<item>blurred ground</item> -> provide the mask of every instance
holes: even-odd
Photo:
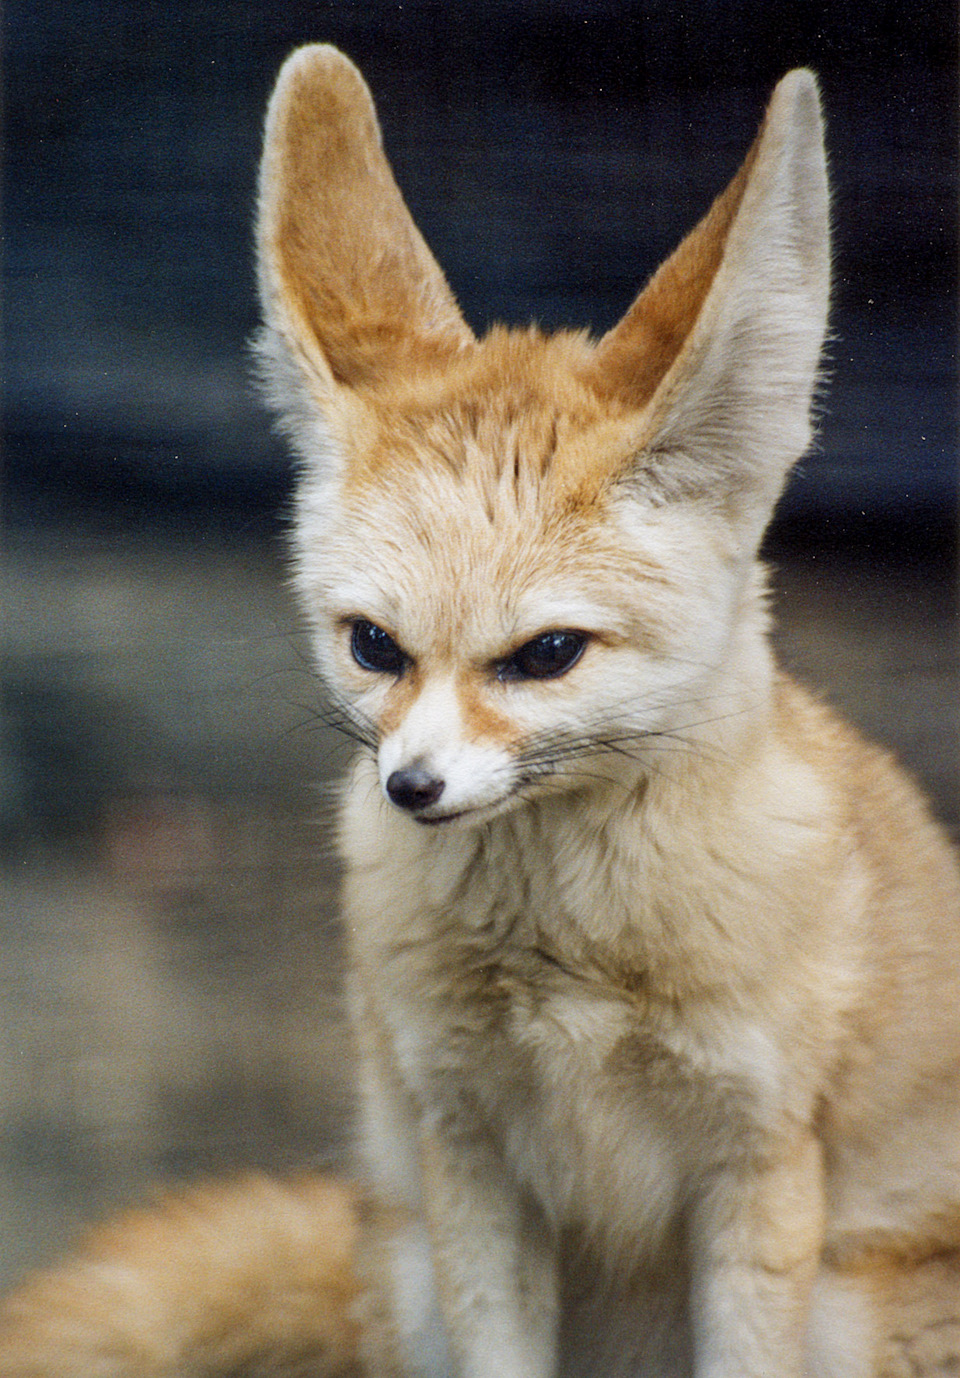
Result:
[[[345,760],[343,748],[316,719],[317,693],[287,596],[278,544],[259,529],[227,535],[189,527],[138,537],[118,528],[68,524],[10,531],[6,551],[4,830],[6,869],[0,937],[0,1284],[61,1250],[83,1221],[162,1182],[247,1164],[276,1167],[348,1161],[352,1077],[339,1004],[341,964],[335,922],[335,871],[324,826],[331,780]],[[778,556],[778,636],[787,662],[874,735],[888,741],[924,779],[948,823],[957,831],[956,616],[953,575],[946,560],[820,551]]]
[[[5,605],[10,609],[5,665],[4,840],[7,861],[0,974],[0,1279],[7,1279],[69,1238],[77,1221],[139,1193],[150,1182],[253,1163],[279,1167],[340,1158],[349,1129],[350,1074],[339,1014],[339,952],[333,927],[335,877],[323,823],[329,804],[323,787],[341,744],[315,723],[316,691],[282,586],[283,572],[274,548],[261,541],[190,535],[133,540],[71,529],[49,530],[20,544],[12,532],[7,544]]]

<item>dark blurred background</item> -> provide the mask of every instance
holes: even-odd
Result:
[[[940,518],[954,507],[956,477],[953,382],[956,257],[956,17],[954,4],[856,0],[790,5],[712,0],[680,6],[661,0],[504,0],[248,4],[238,0],[9,2],[6,7],[5,370],[9,517],[94,494],[124,503],[138,519],[150,498],[262,504],[283,494],[289,472],[250,393],[242,343],[256,321],[251,266],[251,218],[262,113],[276,69],[291,46],[318,38],[338,42],[361,66],[378,101],[389,152],[412,209],[475,327],[498,319],[607,328],[739,164],[775,80],[792,65],[812,65],[824,86],[834,184],[836,279],[831,391],[819,451],[794,484],[790,507],[853,528],[861,515]]]
[[[317,693],[283,583],[282,529],[292,470],[250,388],[246,342],[256,322],[250,230],[263,109],[281,59],[303,41],[333,40],[358,62],[377,99],[388,151],[412,211],[476,329],[498,320],[607,328],[738,166],[775,80],[794,64],[814,67],[823,83],[834,191],[835,305],[820,439],[796,475],[771,538],[783,656],[870,731],[885,737],[923,778],[948,826],[957,827],[955,531],[956,518],[957,28],[954,4],[856,0],[774,6],[767,1],[410,0],[268,5],[159,0],[8,0],[4,12],[4,652],[0,832],[6,862],[0,986],[0,1282],[58,1249],[82,1219],[159,1181],[245,1163],[339,1162],[349,1158],[350,1056],[340,1022],[334,871],[324,839],[325,787],[344,755],[316,720]]]

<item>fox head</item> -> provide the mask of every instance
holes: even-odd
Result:
[[[757,139],[732,183],[644,289],[620,323],[596,343],[583,334],[496,329],[476,339],[404,205],[385,158],[371,96],[355,67],[333,47],[311,45],[286,60],[270,104],[261,172],[258,247],[264,327],[258,346],[267,393],[302,463],[294,535],[296,588],[313,630],[319,667],[349,728],[374,752],[386,798],[421,824],[481,821],[539,793],[591,788],[600,777],[643,774],[665,743],[686,739],[706,722],[735,721],[744,696],[768,677],[756,551],[788,470],[809,443],[811,401],[826,322],[829,267],[826,174],[817,90],[810,72],[793,71],[777,86]]]

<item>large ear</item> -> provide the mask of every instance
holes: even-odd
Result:
[[[696,228],[654,276],[621,322],[598,343],[588,377],[599,391],[646,412],[629,474],[655,502],[699,497],[747,520],[746,538],[758,541],[788,470],[809,444],[811,404],[826,325],[829,285],[828,194],[817,81],[808,70],[790,72],[776,87],[760,132],[739,173]]]
[[[313,45],[296,50],[283,65],[268,109],[261,169],[258,226],[258,276],[266,329],[258,344],[273,401],[278,408],[304,408],[303,389],[321,401],[339,387],[373,387],[401,370],[437,364],[473,340],[441,272],[411,218],[387,164],[371,95],[355,66],[332,45]]]

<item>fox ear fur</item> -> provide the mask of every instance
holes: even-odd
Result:
[[[788,470],[809,444],[811,405],[826,327],[829,287],[828,187],[817,83],[810,71],[794,70],[778,83],[759,133],[740,171],[703,219],[653,277],[621,322],[599,342],[587,374],[597,390],[644,409],[644,418],[627,479],[634,479],[648,498],[665,503],[675,498],[701,498],[744,517],[758,540]]]
[[[444,278],[406,208],[386,160],[372,97],[357,68],[331,45],[311,45],[295,50],[283,65],[268,107],[260,175],[257,233],[259,286],[265,326],[257,345],[269,400],[284,417],[295,441],[308,450],[310,423],[338,388],[372,387],[399,367],[436,366],[475,342]]]
[[[654,275],[621,322],[602,338],[578,371],[589,389],[638,420],[628,463],[612,476],[657,503],[699,499],[739,517],[743,537],[758,539],[788,470],[809,443],[811,402],[826,324],[829,278],[828,194],[818,92],[812,73],[797,69],[780,81],[744,165],[698,226]],[[435,371],[476,345],[445,280],[408,213],[385,159],[372,98],[355,66],[333,47],[318,44],[295,51],[282,68],[268,111],[261,175],[258,229],[259,277],[265,324],[259,348],[268,395],[306,459],[329,453],[331,415],[357,391],[373,390],[396,374]]]

